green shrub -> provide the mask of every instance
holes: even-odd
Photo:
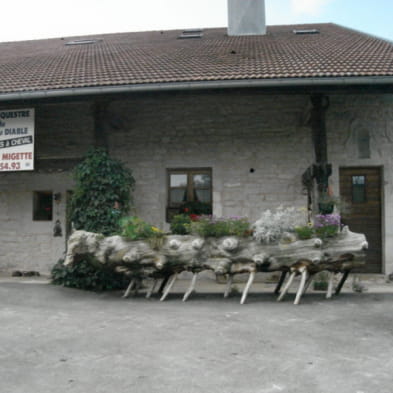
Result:
[[[120,234],[130,240],[138,240],[164,236],[164,234],[161,230],[149,224],[143,220],[135,216],[131,216],[129,217],[125,217],[120,220],[120,230],[121,230]]]
[[[211,237],[234,236],[245,237],[251,235],[250,224],[246,218],[237,217],[227,218],[216,218],[213,216],[200,216],[197,220],[191,222],[190,227],[191,233],[196,234],[203,237]]]
[[[298,239],[303,240],[311,239],[314,235],[314,231],[313,227],[307,226],[301,226],[299,227],[295,227],[295,232],[298,238]]]
[[[188,234],[190,233],[190,229],[191,219],[189,215],[181,214],[177,215],[175,215],[172,219],[170,226],[170,229],[173,234],[184,235]]]
[[[326,226],[318,228],[316,228],[315,232],[317,236],[323,239],[325,238],[337,236],[339,228],[340,227],[332,225],[330,226]]]
[[[129,169],[125,168],[121,162],[111,158],[104,149],[91,149],[83,161],[74,169],[74,176],[76,184],[71,199],[69,216],[76,229],[81,229],[106,235],[110,235],[119,231],[119,218],[128,214],[131,204],[131,194],[134,184],[134,179]]]
[[[72,265],[64,266],[64,260],[60,259],[53,267],[51,271],[51,280],[52,284],[81,289],[85,290],[102,291],[106,290],[123,289],[127,287],[129,280],[122,274],[116,273],[101,266],[91,258],[84,258],[84,259]]]

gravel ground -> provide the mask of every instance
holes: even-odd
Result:
[[[187,303],[181,302],[184,283],[180,282],[165,302],[159,302],[157,297],[147,300],[142,295],[122,300],[119,292],[99,294],[53,286],[41,280],[2,279],[0,283],[0,366],[0,393],[60,393],[65,392],[126,393],[200,393],[267,393],[271,392],[308,393],[391,393],[393,389],[393,284],[376,286],[365,293],[352,293],[347,290],[338,297],[326,301],[321,293],[307,293],[299,306],[292,305],[293,293],[281,303],[277,303],[269,286],[256,284],[245,305],[239,306],[239,294],[226,299],[222,298],[223,285],[200,283],[196,294],[192,295]]]

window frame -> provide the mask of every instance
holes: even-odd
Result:
[[[213,207],[213,186],[212,167],[191,167],[187,168],[181,167],[183,168],[167,168],[166,173],[167,178],[166,187],[167,192],[166,215],[166,221],[170,222],[171,217],[179,210],[181,206],[184,202],[176,203],[171,201],[171,189],[175,189],[177,187],[171,187],[171,175],[181,174],[185,174],[187,176],[186,193],[186,202],[190,202],[194,201],[194,193],[195,189],[208,189],[210,192],[210,200],[211,210]],[[199,175],[202,174],[206,174],[210,176],[210,188],[198,188],[194,187],[193,178],[194,175]]]
[[[45,222],[49,222],[53,221],[53,191],[43,190],[45,191],[33,191],[33,205],[32,220],[34,221]],[[51,202],[50,209],[50,218],[44,218],[42,214],[41,216],[39,212],[40,204],[40,199],[41,197],[45,197],[49,199],[49,197]]]

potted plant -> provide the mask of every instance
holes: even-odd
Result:
[[[341,216],[338,214],[332,213],[334,214],[320,214],[315,216],[314,220],[314,224],[315,234],[322,239],[336,236],[339,232],[341,224]]]
[[[339,198],[334,196],[335,195],[329,195],[329,193],[324,193],[319,197],[318,204],[318,209],[320,214],[332,214],[334,210],[334,207],[338,205],[340,201],[339,202]]]

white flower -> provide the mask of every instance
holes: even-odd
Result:
[[[304,211],[298,208],[292,207],[287,207],[279,206],[274,213],[269,210],[264,211],[260,219],[253,224],[253,229],[254,231],[253,235],[256,240],[262,243],[270,243],[279,241],[284,232],[293,232],[295,227],[305,225],[305,218]]]

